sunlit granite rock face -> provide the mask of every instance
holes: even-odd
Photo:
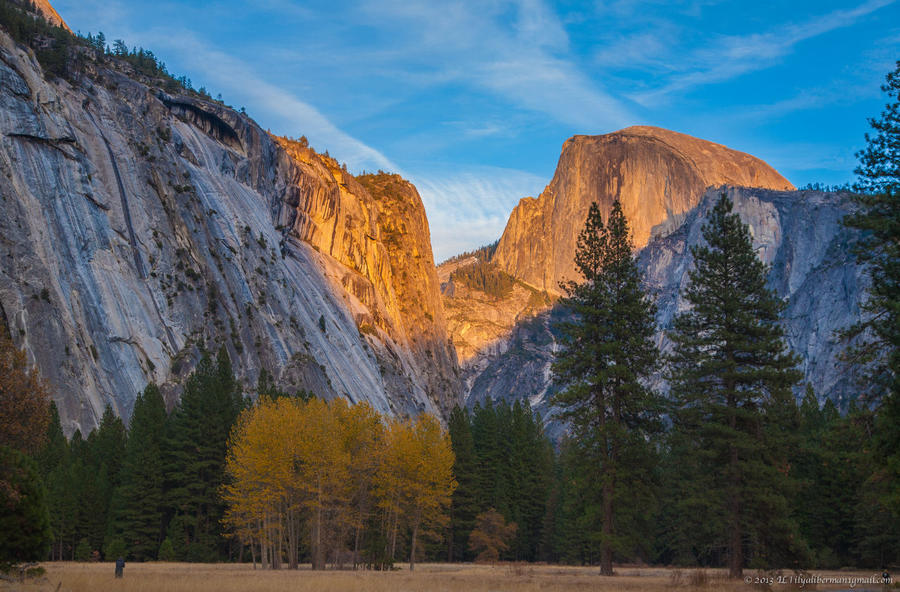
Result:
[[[32,0],[36,8],[43,16],[46,20],[55,25],[63,28],[70,32],[72,31],[53,7],[48,0]]]
[[[291,142],[271,137],[249,118],[215,102],[168,94],[138,81],[125,65],[114,69],[88,61],[87,72],[74,81],[47,80],[31,54],[0,33],[0,204],[0,318],[51,384],[67,430],[92,428],[107,404],[127,417],[136,395],[150,380],[163,384],[170,404],[178,397],[180,383],[199,358],[201,347],[227,346],[238,374],[250,391],[263,368],[286,390],[309,389],[323,396],[364,400],[385,413],[446,412],[459,398],[459,384],[454,353],[448,339],[422,204],[414,187],[395,177],[402,189],[387,199],[375,183],[366,188],[329,158]]]
[[[512,212],[493,260],[503,270],[539,290],[559,294],[559,281],[577,279],[573,263],[576,242],[591,203],[597,201],[604,215],[608,214],[614,200],[619,199],[632,228],[635,247],[640,248],[647,244],[655,228],[678,223],[686,213],[696,206],[707,187],[729,185],[793,190],[792,185],[766,163],[754,157],[717,144],[659,128],[638,126],[601,136],[575,136],[566,141],[553,179],[539,198],[524,198]]]
[[[819,399],[831,398],[842,407],[859,395],[856,377],[839,357],[845,346],[835,334],[860,319],[859,305],[867,280],[850,249],[858,236],[840,223],[853,208],[848,194],[805,191],[780,191],[734,187],[707,190],[697,206],[686,212],[679,223],[670,225],[643,248],[638,257],[648,289],[654,293],[659,308],[657,342],[665,353],[671,345],[664,333],[671,328],[675,314],[687,307],[680,293],[689,280],[687,275],[693,264],[690,248],[702,242],[701,229],[711,208],[724,190],[734,202],[734,209],[749,226],[757,252],[769,267],[769,286],[785,301],[784,324],[788,346],[798,355],[805,382],[798,387],[799,396],[806,382],[812,385]],[[515,327],[501,344],[495,344],[465,370],[469,405],[488,399],[513,399],[528,396],[539,411],[551,416],[550,396],[554,393],[550,369],[558,337],[553,328],[553,320],[559,320],[562,311],[553,308]],[[657,377],[656,387],[666,389],[663,380]]]

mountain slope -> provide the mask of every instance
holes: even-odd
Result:
[[[764,262],[770,265],[769,285],[787,304],[784,319],[788,346],[800,356],[804,380],[813,386],[820,401],[830,398],[843,407],[859,395],[854,373],[839,359],[844,346],[834,334],[856,321],[860,316],[859,302],[867,278],[850,250],[858,235],[841,224],[841,219],[853,209],[848,194],[801,191],[776,191],[752,188],[726,188],[735,210],[749,226],[756,250]],[[470,405],[488,398],[515,399],[528,393],[534,406],[545,414],[553,413],[550,398],[553,393],[550,368],[557,341],[551,324],[565,313],[553,308],[517,325],[502,342],[495,344],[466,368],[467,400]],[[664,332],[671,327],[675,314],[686,306],[679,293],[687,282],[692,263],[690,249],[701,241],[701,229],[706,217],[723,189],[711,188],[668,234],[651,240],[639,254],[638,261],[645,274],[646,286],[656,295],[658,332],[657,340],[664,352],[670,347]],[[659,377],[657,387],[666,387]]]
[[[635,245],[639,249],[646,245],[654,231],[661,231],[665,224],[677,223],[684,214],[696,206],[707,187],[725,185],[756,187],[784,190],[794,187],[766,163],[754,157],[717,144],[659,128],[638,126],[601,136],[575,136],[566,141],[553,179],[539,198],[524,198],[512,212],[493,260],[502,270],[540,290],[558,294],[560,280],[577,279],[573,259],[577,237],[592,202],[597,201],[605,215],[618,197],[631,226]]]
[[[244,385],[251,390],[261,369],[269,370],[284,389],[309,389],[322,396],[366,400],[381,411],[394,413],[445,412],[459,399],[456,359],[449,345],[421,200],[408,184],[389,205],[343,170],[334,160],[292,142],[271,137],[247,117],[219,103],[177,91],[93,50],[79,47],[81,69],[67,79],[46,80],[32,53],[0,32],[0,188],[5,216],[0,217],[0,317],[52,385],[67,431],[91,429],[107,404],[127,417],[136,394],[150,380],[163,384],[170,405],[178,395],[180,382],[199,358],[201,347],[227,346]],[[423,325],[421,313],[409,310],[410,289],[419,296],[431,321]]]

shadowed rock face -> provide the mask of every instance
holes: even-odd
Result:
[[[271,137],[250,119],[218,103],[164,93],[88,58],[88,71],[75,82],[48,81],[31,55],[0,33],[0,204],[0,316],[5,318],[13,336],[51,384],[68,432],[93,428],[107,403],[127,418],[136,395],[150,380],[162,384],[170,405],[177,399],[181,382],[199,359],[201,347],[226,346],[242,381],[250,392],[262,368],[268,370],[284,390],[309,389],[321,396],[368,402],[386,413],[446,412],[459,398],[456,360],[448,340],[423,206],[413,186],[394,176],[391,181],[401,188],[386,199],[377,183],[363,186],[331,159],[288,141]]]
[[[600,136],[575,136],[565,142],[554,177],[539,198],[524,198],[512,212],[493,260],[502,269],[539,290],[559,294],[559,281],[577,279],[573,261],[577,238],[592,202],[597,201],[604,215],[608,214],[614,200],[619,199],[631,226],[635,247],[645,246],[654,232],[663,232],[673,224],[677,225],[686,213],[698,204],[706,188],[712,186],[731,185],[786,190],[794,187],[766,163],[750,155],[686,135],[657,128],[639,126]]]
[[[849,194],[740,188],[726,188],[736,212],[749,227],[757,253],[769,267],[768,285],[788,304],[783,314],[787,345],[802,359],[799,366],[805,377],[796,394],[801,395],[806,382],[812,385],[820,401],[830,398],[842,408],[860,395],[855,374],[839,358],[845,346],[834,334],[860,320],[859,304],[867,281],[851,250],[858,234],[842,225],[842,218],[853,210]],[[528,393],[534,407],[546,415],[553,413],[550,399],[554,391],[550,370],[553,354],[558,344],[552,321],[561,319],[562,311],[553,308],[524,323],[519,323],[509,336],[469,362],[465,372],[469,405],[489,398],[517,399]],[[681,296],[694,262],[689,250],[702,242],[702,225],[723,190],[711,188],[668,234],[652,239],[638,255],[638,262],[645,275],[645,285],[657,297],[657,342],[665,353],[672,347],[666,336],[676,314],[688,306]],[[554,434],[562,428],[558,424],[550,427]],[[655,386],[666,388],[660,376]]]

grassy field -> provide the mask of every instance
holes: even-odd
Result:
[[[119,591],[126,592],[236,592],[240,591],[267,592],[495,592],[577,592],[693,590],[727,591],[778,590],[882,590],[881,585],[807,585],[803,587],[788,584],[760,585],[725,580],[723,572],[620,566],[612,578],[601,577],[597,568],[541,565],[506,565],[428,564],[418,565],[412,573],[406,567],[390,573],[341,571],[312,572],[308,569],[272,571],[253,570],[251,566],[230,564],[130,563],[126,566],[124,579],[115,580],[113,563],[60,563],[43,563],[46,573],[44,577],[21,584],[0,583],[0,590],[71,592]],[[875,572],[822,572],[814,575],[873,577]],[[791,572],[783,572],[784,577],[791,577]],[[756,573],[748,571],[747,576],[754,577]]]

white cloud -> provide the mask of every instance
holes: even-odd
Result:
[[[439,9],[429,0],[373,0],[363,3],[361,9],[368,22],[398,33],[390,57],[395,58],[397,53],[408,57],[399,63],[390,64],[402,79],[413,75],[419,85],[459,82],[489,91],[515,105],[549,116],[555,120],[585,130],[609,131],[638,122],[627,106],[584,73],[569,53],[569,39],[556,14],[541,0],[525,0],[465,1],[441,4]],[[421,62],[432,66],[423,74],[416,66]]]
[[[681,71],[669,78],[668,83],[654,90],[634,94],[630,97],[644,106],[653,105],[666,95],[704,85],[728,80],[750,72],[769,67],[792,50],[798,43],[841,28],[853,25],[861,18],[892,3],[896,0],[870,0],[854,8],[834,11],[799,24],[789,24],[771,32],[740,36],[721,36],[712,43],[677,59],[671,54],[666,61],[673,64],[685,64]]]
[[[411,178],[419,190],[428,215],[435,260],[439,262],[459,253],[497,240],[501,235],[511,211],[522,197],[538,195],[549,180],[523,171],[493,167],[481,166],[436,173],[413,174]]]
[[[379,151],[354,138],[338,128],[316,108],[285,90],[258,77],[249,65],[205,44],[187,30],[173,35],[171,31],[150,33],[143,35],[153,46],[175,50],[192,71],[202,74],[203,80],[228,96],[253,106],[251,113],[256,113],[261,120],[275,120],[279,125],[275,132],[290,135],[307,135],[312,145],[321,149],[327,149],[340,160],[346,162],[353,170],[370,169],[385,169],[400,172],[399,167]]]

